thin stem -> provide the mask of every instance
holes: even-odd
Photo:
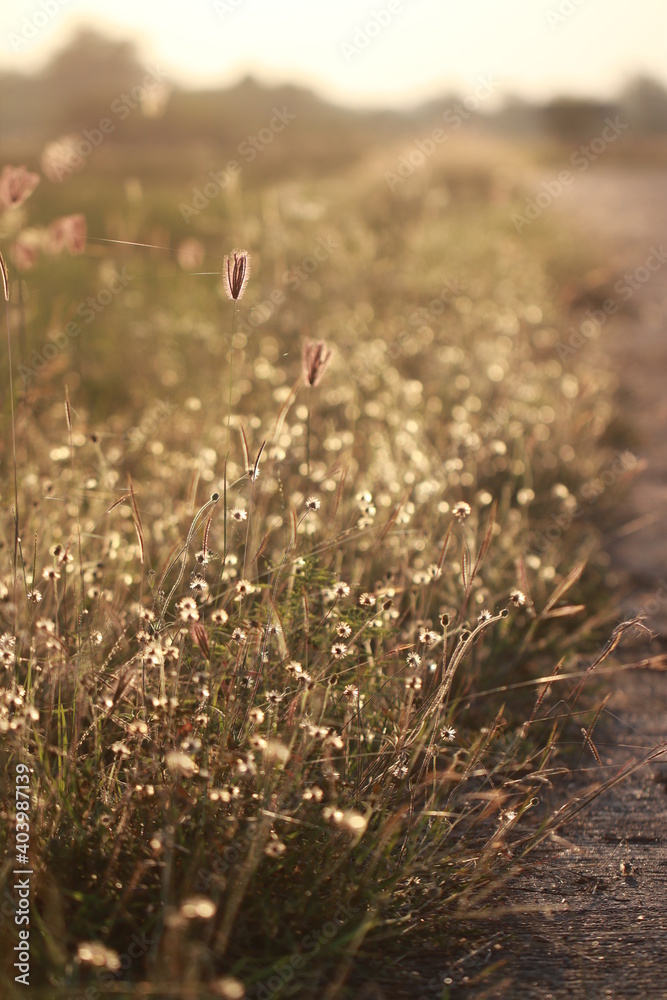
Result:
[[[18,332],[19,334],[17,342],[18,350],[18,360],[20,366],[22,363],[26,337],[26,319],[25,302],[23,294],[23,280],[18,280],[18,311],[19,319]]]
[[[250,525],[253,507],[254,489],[255,482],[254,477],[251,481],[251,485],[248,503],[248,509],[246,533],[243,564],[242,578],[246,580],[246,571],[247,559],[250,537]]]
[[[9,311],[9,305],[6,304],[6,318],[7,340],[9,372],[10,400],[12,436],[14,483],[14,496],[15,500],[14,517],[15,528],[14,549],[13,581],[15,616],[17,612],[16,590],[17,584],[18,553],[20,540],[17,461],[14,394],[13,385],[13,373]]]
[[[230,373],[228,399],[227,429],[226,452],[227,459],[229,455],[230,426],[231,416],[232,395],[233,379],[234,337],[236,324],[237,308],[237,301],[234,300],[231,332],[230,339]]]
[[[85,590],[82,543],[79,502],[79,497],[75,477],[74,449],[73,440],[73,432],[71,416],[71,410],[69,402],[69,393],[66,386],[66,415],[69,434],[70,456],[72,479],[72,486],[76,510],[77,539],[78,549],[79,567],[81,590],[81,607],[83,607],[84,592]],[[75,615],[76,613],[76,592],[75,594]]]
[[[310,481],[310,428],[311,402],[312,390],[309,386],[307,409],[307,426],[306,447],[307,469],[307,476]]]

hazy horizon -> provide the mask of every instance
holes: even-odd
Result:
[[[187,89],[213,89],[230,86],[249,74],[266,85],[291,84],[307,87],[325,99],[341,105],[374,108],[406,108],[452,91],[471,95],[484,79],[494,81],[489,110],[509,95],[539,102],[561,96],[600,98],[615,96],[634,75],[646,74],[667,85],[663,52],[667,26],[667,12],[657,0],[632,3],[627,0],[588,0],[540,0],[539,4],[510,0],[500,9],[490,0],[481,0],[475,7],[446,11],[434,0],[384,0],[361,9],[351,0],[343,0],[334,7],[316,9],[304,0],[289,0],[278,9],[267,0],[203,0],[190,6],[186,15],[150,0],[138,5],[126,0],[20,0],[0,13],[0,41],[3,69],[31,73],[41,70],[85,26],[113,38],[134,41],[145,63],[156,62],[174,83]]]

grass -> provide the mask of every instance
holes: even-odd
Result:
[[[537,803],[565,767],[563,754],[595,716],[595,706],[578,700],[582,678],[558,679],[593,659],[615,624],[606,588],[609,569],[590,514],[611,509],[632,472],[609,442],[614,381],[595,340],[561,362],[556,347],[577,315],[565,314],[550,266],[561,237],[549,222],[517,235],[509,221],[516,199],[486,161],[482,191],[451,200],[445,163],[433,162],[391,193],[373,161],[324,180],[237,190],[185,227],[174,202],[154,191],[123,201],[121,180],[103,201],[92,185],[85,256],[40,254],[33,268],[17,275],[11,240],[72,207],[72,189],[41,187],[0,222],[12,287],[8,318],[13,345],[20,551],[14,566],[11,454],[5,452],[2,727],[3,799],[13,801],[16,764],[30,768],[31,982],[63,997],[98,996],[115,984],[150,983],[155,996],[345,997],[373,981],[387,988],[385,956],[438,952],[441,968],[458,954],[461,927],[479,923],[491,894],[554,820]],[[219,283],[223,253],[240,246],[249,250],[254,267],[235,319]],[[333,356],[318,385],[304,385],[302,354],[307,339],[328,344]],[[172,250],[185,238],[199,240],[205,261],[188,274]],[[14,812],[5,806],[3,878],[12,894]],[[4,955],[14,947],[12,924],[0,926]],[[92,297],[95,317],[86,322],[76,310]],[[57,340],[78,314],[80,335]],[[14,988],[12,969],[4,965],[5,989]],[[388,987],[397,996],[400,961]],[[431,995],[449,995],[441,976]]]

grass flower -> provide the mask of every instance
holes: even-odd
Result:
[[[54,253],[58,253],[63,249],[67,249],[70,255],[80,255],[84,253],[86,247],[87,227],[85,217],[81,214],[75,214],[57,219],[50,226],[48,232],[48,249]]]
[[[452,513],[455,518],[460,521],[464,521],[471,513],[471,508],[469,504],[463,501],[459,501],[452,506]]]
[[[176,609],[179,613],[180,621],[189,622],[195,622],[199,620],[199,614],[196,602],[193,598],[188,597],[184,597],[176,604]]]
[[[250,258],[247,251],[238,249],[225,256],[223,263],[223,278],[225,290],[228,297],[235,301],[241,300],[250,274]]]
[[[319,384],[329,363],[332,353],[324,341],[313,342],[309,340],[304,344],[303,353],[303,366],[304,378],[308,386],[314,387]]]
[[[6,165],[0,176],[0,208],[7,208],[20,206],[32,193],[40,181],[39,175],[28,171],[25,166],[16,166]]]
[[[522,591],[517,589],[513,589],[510,593],[510,602],[516,607],[523,607],[526,603],[526,596]]]

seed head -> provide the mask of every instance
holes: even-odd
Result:
[[[238,301],[243,295],[250,271],[250,258],[247,251],[236,249],[224,257],[223,268],[223,277],[226,294],[231,300]]]
[[[192,591],[196,594],[204,594],[208,589],[208,584],[203,576],[196,574],[192,576],[189,586],[191,591]]]
[[[52,253],[58,253],[66,248],[72,256],[84,253],[86,246],[87,228],[85,218],[81,213],[69,216],[62,217],[54,221],[49,228],[48,235],[48,246]]]
[[[9,281],[8,274],[4,259],[0,252],[0,273],[2,280],[4,298],[7,303],[9,300]]]
[[[517,607],[523,607],[526,603],[526,599],[525,594],[521,591],[517,589],[513,589],[510,594],[510,600],[513,605]]]
[[[457,520],[463,521],[470,515],[471,511],[470,505],[463,501],[458,501],[452,508],[452,513]]]
[[[0,207],[5,208],[21,205],[31,194],[41,179],[39,175],[28,171],[25,166],[15,167],[7,164],[0,175]]]
[[[278,840],[270,840],[264,849],[264,853],[269,857],[279,857],[286,849],[286,845],[282,842]]]
[[[307,384],[312,387],[316,386],[321,380],[331,357],[331,351],[324,341],[312,342],[314,341],[306,341],[303,350],[303,363],[304,377]]]
[[[183,597],[176,603],[176,610],[178,610],[180,619],[185,622],[194,622],[199,620],[199,613],[197,609],[196,601],[190,597]]]

